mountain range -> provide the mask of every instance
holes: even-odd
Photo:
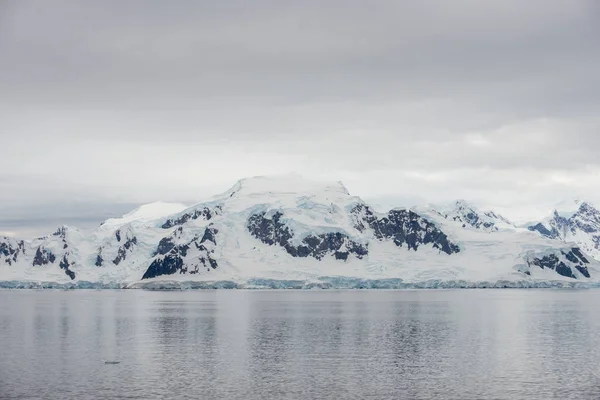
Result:
[[[442,206],[399,208],[380,213],[358,197],[350,195],[342,183],[311,182],[296,176],[278,177],[256,177],[241,180],[228,191],[209,200],[189,207],[180,204],[156,203],[143,206],[119,218],[109,219],[95,229],[83,231],[73,227],[62,226],[49,236],[28,240],[0,236],[0,287],[121,287],[140,288],[227,287],[327,288],[332,287],[536,287],[595,285],[600,282],[600,211],[584,201],[570,214],[556,212],[546,220],[519,227],[494,211],[483,211],[463,200]]]

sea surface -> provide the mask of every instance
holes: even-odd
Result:
[[[489,290],[365,290],[343,291],[313,290],[234,290],[165,292],[134,290],[0,290],[0,400],[9,399],[600,399],[600,290]]]

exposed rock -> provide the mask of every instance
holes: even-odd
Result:
[[[59,264],[60,268],[64,270],[67,275],[73,280],[75,279],[76,275],[70,268],[74,263],[69,262],[67,253],[63,257],[63,258]]]
[[[175,244],[172,237],[164,237],[159,243],[155,254],[159,254],[163,255],[169,253],[175,246]]]
[[[183,233],[183,227],[180,226],[175,230],[168,236],[161,239],[153,256],[159,255],[164,255],[170,252],[175,246],[177,241],[182,237]]]
[[[102,256],[102,247],[101,249],[100,247],[99,252],[96,258],[95,264],[97,267],[101,267],[103,264],[104,260]]]
[[[185,213],[178,217],[173,219],[168,219],[162,226],[163,229],[167,229],[171,228],[175,226],[182,225],[186,223],[191,220],[195,220],[201,218],[208,221],[212,219],[215,215],[219,215],[221,212],[221,206],[217,206],[212,210],[207,207],[189,212]]]
[[[19,254],[25,254],[25,248],[24,241],[14,241],[6,237],[2,237],[0,243],[0,255],[5,257],[5,262],[10,265],[14,262],[17,262]]]
[[[561,236],[560,235],[556,229],[553,226],[551,230],[549,229],[541,223],[538,223],[538,224],[531,226],[528,227],[528,230],[535,232],[537,232],[543,236],[548,238],[551,239],[557,239]]]
[[[584,202],[579,204],[577,211],[567,218],[555,211],[550,219],[544,222],[529,226],[528,229],[538,233],[547,238],[560,240],[568,243],[573,242],[577,243],[581,250],[600,260],[600,211],[588,203]]]
[[[589,234],[598,233],[600,229],[600,211],[588,203],[583,202],[580,206],[577,212],[569,219],[570,227],[572,232],[577,229]]]
[[[56,259],[56,256],[50,251],[41,246],[37,249],[33,262],[33,266],[39,266],[46,265],[50,263],[54,263]]]
[[[564,251],[560,253],[574,266],[570,267],[555,254],[551,254],[541,257],[537,257],[530,261],[528,261],[529,266],[534,265],[544,269],[550,269],[562,276],[577,279],[577,277],[572,268],[574,268],[581,273],[584,277],[589,278],[590,276],[588,268],[585,264],[589,264],[589,262],[583,255],[578,248],[573,248],[568,252]]]
[[[61,237],[59,238],[63,239],[66,239],[67,229],[65,226],[63,226],[59,228],[53,234],[53,236]]]
[[[493,230],[497,231],[498,229],[493,222],[483,220],[480,216],[477,211],[470,207],[466,204],[462,202],[456,202],[456,215],[452,215],[451,217],[454,221],[463,223],[463,227],[466,223],[467,224],[477,229]]]
[[[492,211],[483,211],[463,200],[458,200],[448,207],[444,207],[440,210],[436,209],[435,212],[440,216],[445,219],[453,221],[459,224],[464,228],[472,228],[488,232],[497,232],[503,227],[507,227],[515,228],[515,225],[503,216]]]
[[[216,245],[216,236],[219,231],[210,224],[204,231],[202,237],[196,236],[190,241],[179,244],[176,243],[179,234],[176,232],[169,237],[163,239],[156,252],[157,256],[143,275],[142,279],[148,279],[164,275],[171,275],[177,273],[183,274],[187,273],[191,274],[195,274],[199,272],[201,268],[205,268],[209,271],[218,267],[218,262],[212,257],[214,250],[210,248]],[[196,253],[193,258],[188,257],[192,246],[194,246]]]
[[[417,250],[420,245],[432,244],[433,247],[442,251],[447,254],[459,253],[460,249],[459,246],[451,242],[446,235],[431,222],[412,211],[404,210],[391,210],[387,215],[382,218],[377,218],[367,205],[359,204],[350,211],[355,217],[354,221],[356,229],[362,232],[368,227],[372,229],[376,238],[380,240],[393,240],[396,245],[400,247],[406,244],[408,249]]]
[[[582,263],[589,264],[589,260],[585,257],[579,248],[572,248],[571,251],[572,254],[580,260],[581,260]]]
[[[291,255],[295,257],[312,257],[320,260],[327,255],[332,255],[341,260],[346,260],[351,253],[359,259],[368,254],[368,250],[367,246],[356,242],[352,240],[345,234],[338,232],[331,232],[326,234],[314,235],[308,235],[302,239],[302,243],[296,246],[292,242],[294,235],[291,229],[281,221],[283,214],[280,212],[275,212],[269,219],[263,211],[262,213],[251,215],[247,223],[247,228],[251,235],[266,244],[271,245],[278,245],[282,247]]]
[[[138,237],[134,236],[132,237],[127,239],[124,244],[119,247],[116,258],[113,261],[114,264],[117,265],[126,258],[128,253],[132,253],[130,252],[133,251],[134,246],[137,245],[137,238]]]

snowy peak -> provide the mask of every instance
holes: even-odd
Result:
[[[109,220],[96,230],[84,233],[72,228],[62,227],[48,237],[28,241],[0,238],[0,281],[97,282],[122,282],[126,284],[149,280],[154,283],[164,280],[227,281],[247,281],[253,279],[313,280],[322,277],[369,279],[397,279],[408,282],[440,281],[496,282],[500,280],[573,280],[600,279],[600,264],[584,255],[577,247],[506,227],[513,227],[505,218],[491,211],[484,212],[462,200],[438,210],[393,209],[385,213],[376,212],[360,198],[351,196],[341,183],[312,182],[293,175],[274,177],[258,177],[241,180],[223,195],[190,207],[159,202],[143,206],[121,217]],[[600,220],[591,206],[582,204],[570,221],[582,232],[591,232]]]
[[[499,214],[492,211],[482,211],[473,205],[463,200],[458,200],[446,206],[433,206],[434,210],[444,218],[455,222],[461,224],[463,228],[472,228],[488,232],[498,231],[502,229],[511,229],[515,228],[514,224]]]
[[[573,226],[572,228],[578,229],[586,233],[598,233],[600,230],[600,211],[590,204],[586,202],[582,202],[579,208],[575,214],[570,218],[571,223]]]
[[[221,198],[251,196],[271,194],[288,195],[317,194],[327,194],[347,196],[350,195],[344,185],[340,182],[318,182],[305,179],[299,175],[295,174],[289,174],[285,175],[265,176],[258,176],[239,180],[234,186],[219,197]]]
[[[550,218],[544,221],[529,226],[528,229],[538,233],[547,238],[559,240],[566,242],[573,242],[579,245],[585,253],[592,255],[595,258],[600,259],[600,211],[589,202],[581,201],[577,201],[578,208],[574,211],[567,213],[563,211],[555,210]]]
[[[187,208],[187,206],[179,203],[154,202],[152,203],[143,205],[119,218],[110,218],[101,224],[101,229],[114,229],[132,222],[147,222],[159,219],[179,212]]]
[[[590,203],[586,202],[578,202],[578,207],[575,211],[567,212],[555,209],[551,217],[543,221],[528,227],[530,231],[536,231],[545,236],[554,239],[559,239],[564,240],[571,234],[576,235],[578,230],[587,233],[595,233],[600,231],[600,211]]]

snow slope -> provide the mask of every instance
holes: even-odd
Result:
[[[154,202],[149,204],[143,205],[119,218],[111,218],[102,223],[103,230],[113,230],[128,223],[134,222],[134,221],[143,223],[151,221],[177,213],[187,208],[187,206],[179,203]]]
[[[258,177],[241,180],[228,191],[210,200],[187,208],[159,203],[143,207],[118,219],[108,220],[93,232],[81,232],[74,228],[62,227],[51,236],[28,241],[0,237],[0,282],[35,282],[74,283],[85,287],[90,282],[103,286],[159,287],[192,282],[212,282],[218,287],[262,286],[275,287],[345,287],[349,285],[368,286],[492,286],[497,285],[532,286],[557,282],[599,282],[599,263],[585,255],[574,245],[541,236],[526,229],[515,228],[510,222],[492,212],[482,212],[462,201],[445,210],[423,209],[396,209],[379,214],[358,197],[351,196],[342,184],[307,181],[295,175],[276,177]]]

